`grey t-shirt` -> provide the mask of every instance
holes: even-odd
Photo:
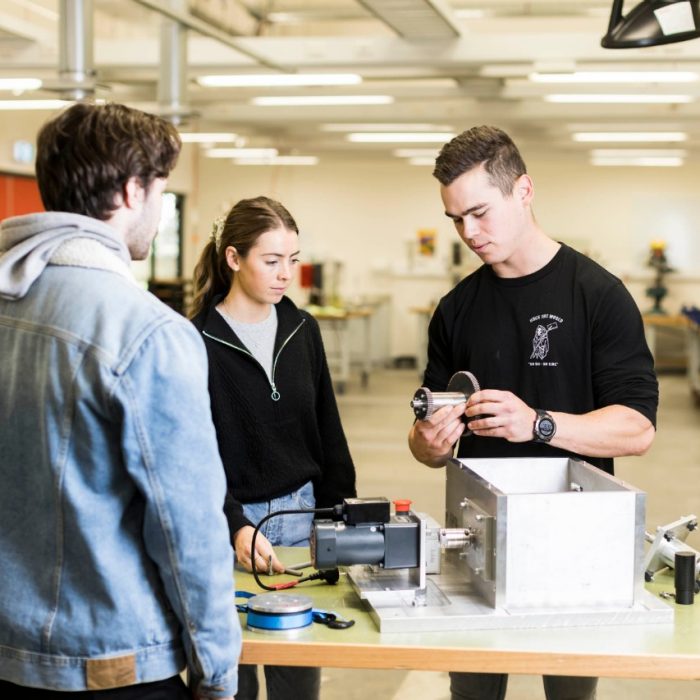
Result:
[[[247,323],[236,320],[229,316],[219,304],[217,310],[250,352],[266,371],[268,377],[272,382],[272,370],[274,346],[278,323],[276,308],[272,304],[269,316],[263,321],[255,323]]]

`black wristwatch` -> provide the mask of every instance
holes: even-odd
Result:
[[[542,409],[535,409],[537,415],[533,427],[533,438],[535,442],[545,443],[549,443],[555,434],[556,432],[556,424],[551,415]]]

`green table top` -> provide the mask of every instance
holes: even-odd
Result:
[[[317,582],[301,584],[292,591],[312,597],[314,607],[335,612],[343,617],[355,620],[354,627],[335,631],[317,623],[301,630],[261,632],[245,629],[245,615],[241,613],[241,623],[245,630],[242,662],[358,668],[393,668],[440,671],[471,671],[643,678],[700,679],[700,595],[695,605],[681,606],[669,601],[674,610],[673,622],[541,629],[467,630],[457,632],[381,633],[342,573],[339,583],[333,586]],[[306,549],[276,548],[279,558],[289,565],[309,558]],[[663,591],[673,592],[673,575],[660,573],[647,587],[655,595]],[[236,571],[236,589],[262,594],[251,574]],[[293,579],[287,576],[263,577],[265,583],[280,582]]]

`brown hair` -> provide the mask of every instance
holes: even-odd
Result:
[[[233,245],[240,257],[245,258],[263,233],[282,227],[299,234],[296,222],[286,208],[278,202],[263,196],[241,200],[234,205],[224,219],[220,235],[216,232],[216,223],[212,237],[206,245],[194,270],[194,296],[190,316],[194,317],[210,305],[215,297],[227,293],[231,286],[233,273],[226,261],[226,248]]]
[[[458,177],[483,163],[493,185],[499,188],[504,196],[511,196],[515,181],[528,171],[519,151],[510,137],[503,130],[490,126],[477,126],[461,133],[443,146],[437,158],[433,174],[443,186],[448,186]]]
[[[43,126],[38,135],[36,165],[36,175],[43,204],[47,210],[73,212],[106,221],[117,207],[116,201],[130,178],[137,177],[144,188],[148,189],[154,179],[167,176],[175,165],[182,144],[174,126],[159,117],[119,104],[95,105],[84,103],[78,103],[67,109]]]

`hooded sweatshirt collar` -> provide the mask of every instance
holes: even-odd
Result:
[[[126,245],[118,231],[102,221],[78,214],[63,212],[45,212],[5,219],[0,227],[0,296],[10,299],[18,299],[24,297],[33,283],[38,279],[48,264],[73,264],[86,267],[107,268],[128,273],[130,255]],[[86,243],[85,250],[94,251],[98,248],[109,251],[116,266],[97,262],[97,256],[89,253],[84,260],[79,256],[66,255],[66,250],[76,249],[77,238]]]

